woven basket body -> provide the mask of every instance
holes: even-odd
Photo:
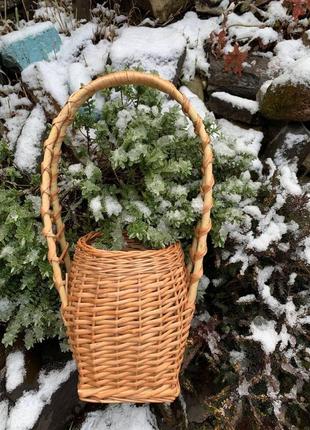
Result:
[[[79,395],[81,400],[93,402],[165,402],[174,400],[179,392],[178,376],[195,303],[199,279],[202,275],[203,258],[207,251],[207,235],[211,227],[210,212],[212,205],[212,154],[209,137],[205,130],[202,120],[188,100],[173,84],[156,76],[135,71],[123,71],[105,75],[89,83],[73,94],[53,122],[53,126],[44,146],[44,157],[41,167],[42,175],[41,192],[42,200],[41,211],[44,227],[43,232],[48,242],[48,257],[53,269],[54,281],[61,300],[61,311],[68,332],[70,344],[79,370]],[[202,177],[200,190],[203,203],[202,217],[195,230],[191,248],[189,265],[185,267],[183,251],[178,243],[160,250],[145,250],[138,246],[122,251],[108,251],[95,249],[91,243],[97,234],[91,232],[78,241],[72,262],[68,253],[69,245],[65,237],[65,227],[61,217],[61,209],[57,181],[62,142],[77,110],[99,90],[129,84],[144,85],[156,88],[166,93],[180,104],[184,113],[189,117],[201,142],[202,162]]]
[[[90,245],[92,234],[80,238],[78,242],[72,264],[69,281],[68,305],[65,310],[65,316],[70,343],[80,373],[78,391],[81,400],[97,402],[165,402],[174,400],[179,393],[179,384],[178,377],[192,314],[193,307],[188,305],[188,275],[181,246],[177,244],[158,250],[107,251],[95,249]]]

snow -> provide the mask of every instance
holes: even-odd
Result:
[[[248,391],[251,385],[251,383],[244,379],[242,383],[239,386],[237,390],[240,397],[245,396],[249,394],[249,391]]]
[[[270,74],[277,75],[284,73],[287,77],[287,73],[293,75],[290,77],[294,78],[295,70],[295,64],[298,59],[303,59],[310,54],[310,49],[306,47],[303,43],[301,39],[292,40],[285,40],[278,42],[274,50],[275,55],[270,61],[268,65],[268,71]]]
[[[100,410],[88,413],[87,417],[82,425],[81,430],[158,430],[155,417],[151,412],[148,405],[138,406],[130,404],[121,404],[117,405],[110,405],[104,410]]]
[[[21,132],[20,136],[17,141],[16,148],[15,156],[14,160],[17,166],[21,169],[29,170],[33,170],[36,166],[36,158],[40,155],[41,149],[41,144],[42,136],[45,130],[46,126],[46,120],[44,112],[42,107],[38,103],[33,109],[25,123]]]
[[[231,364],[235,365],[237,364],[241,365],[242,363],[245,359],[246,358],[245,355],[244,351],[231,350],[229,353],[230,357],[230,360]]]
[[[84,84],[88,84],[91,80],[91,76],[84,64],[82,64],[78,62],[73,62],[75,63],[70,64],[68,68],[68,72],[69,78],[68,76],[69,89],[71,93],[78,90]]]
[[[277,216],[277,222],[271,221],[267,224],[263,230],[262,234],[254,239],[248,244],[248,248],[255,249],[260,252],[267,250],[271,243],[279,241],[282,237],[287,231],[287,225],[283,221],[284,218],[280,216]],[[259,226],[261,227],[263,223]]]
[[[91,23],[87,23],[71,33],[71,37],[64,37],[62,45],[60,49],[55,55],[55,59],[51,61],[41,61],[30,65],[22,71],[22,79],[31,89],[39,91],[42,89],[56,101],[61,108],[66,102],[72,89],[79,89],[80,83],[84,83],[90,81],[92,76],[91,71],[87,69],[86,64],[77,61],[77,57],[81,50],[90,44],[96,28],[95,24]],[[101,44],[102,47],[107,44]],[[46,100],[43,98],[42,103]],[[100,63],[97,58],[97,63]],[[76,65],[71,66],[72,63]]]
[[[191,206],[194,211],[194,212],[198,213],[202,213],[203,207],[203,200],[200,194],[195,198],[193,198],[191,202]]]
[[[94,23],[89,22],[81,26],[71,33],[70,37],[64,37],[62,42],[62,46],[56,55],[57,60],[63,63],[70,63],[75,61],[77,56],[83,48],[90,44],[93,37],[96,31],[97,27]]]
[[[257,220],[263,219],[262,218],[263,216],[260,210],[257,206],[251,205],[246,205],[245,207],[244,205],[243,211],[247,214],[248,214],[253,218]]]
[[[105,199],[105,209],[109,217],[110,217],[113,215],[114,215],[118,216],[122,211],[122,207],[116,198],[111,196],[107,196]]]
[[[268,80],[266,81],[261,85],[258,95],[262,100],[262,98],[266,93],[269,87],[273,81],[272,80]]]
[[[295,152],[298,153],[298,146],[302,145],[306,142],[310,144],[310,138],[308,130],[304,126],[304,133],[300,132],[287,132],[285,135],[284,140],[281,146],[277,150],[274,157],[274,161],[277,167],[287,163],[287,155],[288,151],[292,152],[294,151],[289,151],[293,148],[297,151]]]
[[[296,307],[291,297],[288,297],[287,301],[284,307],[285,312],[286,320],[289,326],[293,327],[296,325],[298,317],[298,314],[296,310]],[[292,279],[292,275],[294,274],[291,274],[290,277],[288,284],[291,285],[290,283]]]
[[[7,357],[6,362],[6,390],[9,392],[13,391],[18,386],[23,383],[26,374],[25,363],[25,359],[24,354],[20,351],[10,353]]]
[[[100,40],[97,45],[89,44],[85,47],[81,54],[81,57],[84,61],[89,74],[93,77],[100,74],[104,72],[106,65],[109,53],[111,43],[106,40]]]
[[[0,110],[0,117],[5,123],[5,127],[7,131],[6,136],[11,150],[15,147],[17,139],[26,120],[30,114],[28,109],[31,107],[32,103],[28,98],[20,96],[21,90],[20,84],[17,84],[8,88],[8,92],[6,95],[5,86],[1,86],[1,92],[7,96],[1,97]]]
[[[60,107],[66,103],[69,95],[68,80],[68,66],[62,64],[56,61],[42,61],[30,65],[22,71],[22,79],[31,89],[38,90],[42,89],[56,101]],[[42,102],[47,98],[43,98]]]
[[[287,8],[283,6],[282,2],[277,0],[278,1],[272,1],[268,4],[267,11],[267,12],[269,16],[268,21],[267,19],[268,24],[272,25],[277,21],[284,21],[288,19],[287,10]]]
[[[257,156],[260,149],[262,140],[264,136],[262,132],[256,130],[251,128],[247,129],[240,127],[225,119],[219,119],[218,124],[222,132],[227,138],[231,138],[235,140],[235,150],[240,153],[243,152],[247,153],[251,155]],[[214,139],[215,148],[218,143],[216,139]],[[226,148],[225,150],[224,154],[226,154]]]
[[[278,300],[271,295],[271,291],[269,285],[267,285],[267,282],[270,278],[274,271],[274,267],[270,266],[266,266],[262,269],[256,268],[257,278],[258,290],[262,299],[275,314],[280,314],[283,307]]]
[[[214,115],[208,111],[203,101],[187,87],[185,86],[181,86],[179,90],[183,94],[184,94],[202,119],[204,119],[207,117],[214,119]]]
[[[81,163],[75,163],[77,164],[72,164],[68,166],[68,169],[70,173],[74,175],[75,174],[81,173],[83,169],[83,167]]]
[[[86,166],[84,171],[87,178],[90,179],[91,179],[96,169],[96,167],[94,163],[90,162],[88,162]]]
[[[1,44],[8,45],[14,43],[29,37],[34,36],[47,30],[54,27],[52,23],[50,22],[45,22],[41,23],[33,23],[27,27],[22,28],[17,31],[14,31],[2,36],[1,37],[0,46]]]
[[[270,27],[263,26],[261,22],[256,18],[252,12],[247,12],[240,15],[233,13],[228,14],[227,25],[229,33],[230,38],[234,38],[238,41],[250,39],[252,40],[260,38],[264,45],[274,42],[278,40],[278,33]]]
[[[294,285],[297,275],[297,273],[293,272],[292,272],[289,277],[288,285]]]
[[[123,69],[127,66],[132,68],[137,67],[141,67],[145,70],[150,71],[157,71],[161,77],[171,80],[173,80],[175,76],[179,59],[185,51],[186,45],[186,41],[183,35],[174,29],[168,27],[162,28],[134,27],[129,27],[122,30],[118,39],[115,40],[111,47],[110,54],[111,64],[114,69]]]
[[[117,120],[115,124],[119,131],[119,132],[121,136],[124,132],[129,122],[132,120],[133,116],[130,110],[128,109],[124,109],[117,112]]]
[[[296,85],[301,85],[310,86],[310,50],[307,51],[308,55],[295,61],[294,65],[287,70],[286,72],[274,79],[273,84],[274,86],[279,85],[291,84]]]
[[[136,200],[134,201],[133,202],[134,206],[136,206],[139,211],[140,212],[147,218],[151,215],[151,211],[148,206],[141,201]]]
[[[197,293],[197,302],[201,302],[203,299],[205,293],[210,283],[210,279],[207,276],[203,275],[202,275],[201,279],[200,277]],[[203,315],[201,315],[197,318],[203,321],[205,321],[210,318],[210,315],[207,313],[203,313]]]
[[[39,389],[36,391],[30,391],[24,392],[23,396],[18,399],[9,413],[6,430],[31,430],[39,417],[44,406],[49,403],[53,394],[63,383],[67,381],[71,374],[76,368],[74,361],[69,361],[62,370],[53,370],[48,373],[41,372],[39,376]]]
[[[260,343],[262,348],[267,355],[274,352],[277,345],[280,340],[278,334],[275,329],[275,325],[276,325],[275,321],[267,320],[261,317],[251,322],[250,329],[252,334],[249,338],[255,341]]]
[[[5,313],[9,311],[11,309],[12,303],[9,299],[4,297],[5,298],[0,298],[0,313]],[[0,257],[1,258],[3,258],[3,250],[7,247],[4,247],[1,252]],[[14,252],[13,248],[10,249]]]
[[[310,237],[306,237],[308,238],[305,238],[301,244],[301,245],[304,249],[301,251],[299,251],[299,255],[301,259],[305,261],[310,265]]]
[[[241,110],[239,109],[243,109],[247,110],[253,115],[257,113],[259,109],[259,106],[257,101],[255,101],[243,98],[238,96],[232,95],[226,92],[214,92],[213,91],[212,96],[218,99],[226,102],[230,104],[235,108]]]
[[[241,296],[236,302],[236,303],[241,304],[247,304],[252,303],[256,301],[256,296],[253,294],[247,294],[249,295]]]
[[[0,401],[0,430],[7,430],[7,425],[6,427],[8,416],[8,408],[9,404],[8,400],[4,400]]]
[[[93,214],[96,221],[103,218],[102,212],[102,208],[101,197],[99,196],[95,196],[97,197],[92,198],[89,204],[89,206]]]
[[[187,12],[182,19],[170,25],[169,27],[178,31],[184,35],[187,43],[185,59],[182,72],[184,81],[189,81],[195,77],[196,69],[208,74],[209,65],[204,48],[205,41],[210,38],[210,34],[214,31],[218,32],[220,29],[220,18],[218,17],[209,18],[208,20],[200,20],[195,12]]]
[[[300,195],[302,194],[302,190],[300,185],[299,185],[297,177],[295,172],[292,168],[292,166],[284,165],[280,167],[280,181],[281,185],[288,194],[295,195]]]

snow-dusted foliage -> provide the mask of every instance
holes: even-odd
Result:
[[[255,197],[245,199],[239,194],[238,209],[240,213],[239,222],[226,220],[222,225],[220,233],[225,235],[224,250],[215,249],[216,269],[208,274],[210,285],[208,289],[208,319],[201,323],[199,330],[207,345],[206,357],[223,385],[230,373],[228,389],[208,400],[218,412],[219,422],[226,428],[232,418],[236,424],[243,422],[247,414],[254,428],[261,428],[263,423],[281,429],[289,423],[290,428],[302,428],[307,417],[309,394],[309,332],[310,314],[308,244],[310,232],[309,225],[309,195],[306,187],[298,183],[295,164],[284,162],[278,168],[269,158],[257,178]],[[225,407],[225,414],[220,418],[220,412]],[[257,175],[250,168],[249,175]]]
[[[130,239],[137,239],[147,246],[162,247],[181,239],[189,241],[195,223],[201,215],[202,205],[199,187],[201,157],[198,140],[193,132],[193,126],[185,120],[180,108],[169,101],[157,91],[141,87],[137,88],[130,86],[116,91],[108,90],[103,93],[105,102],[101,112],[96,111],[94,101],[90,101],[78,114],[75,121],[72,145],[75,149],[75,159],[84,167],[80,169],[67,169],[69,161],[64,161],[61,187],[68,193],[81,194],[80,206],[75,206],[73,217],[85,212],[82,208],[87,201],[92,216],[96,222],[96,229],[102,232],[101,246],[122,250],[124,244],[122,232],[125,231]]]

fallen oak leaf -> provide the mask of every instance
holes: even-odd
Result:
[[[310,8],[310,1],[308,0],[290,0],[290,2],[292,5],[292,15],[294,19],[294,20],[298,20],[300,17],[305,15]]]
[[[234,73],[241,75],[242,73],[243,67],[243,63],[246,59],[248,55],[248,51],[241,51],[238,44],[235,44],[234,47],[233,51],[229,52],[229,53],[224,55],[224,71],[227,72],[231,71]]]
[[[217,33],[213,31],[210,36],[212,44],[211,49],[214,56],[219,57],[223,54],[223,50],[225,46],[227,41],[226,32],[223,28],[219,33]]]

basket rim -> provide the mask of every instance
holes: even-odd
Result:
[[[180,249],[183,251],[180,241],[178,241],[172,244],[168,245],[163,248],[157,249],[147,249],[141,250],[137,249],[127,250],[112,250],[100,249],[92,246],[89,242],[96,238],[101,236],[101,232],[93,231],[80,237],[77,242],[76,246],[82,249],[87,252],[91,253],[98,256],[108,256],[110,255],[124,257],[137,257],[141,258],[141,256],[146,257],[165,255]]]

